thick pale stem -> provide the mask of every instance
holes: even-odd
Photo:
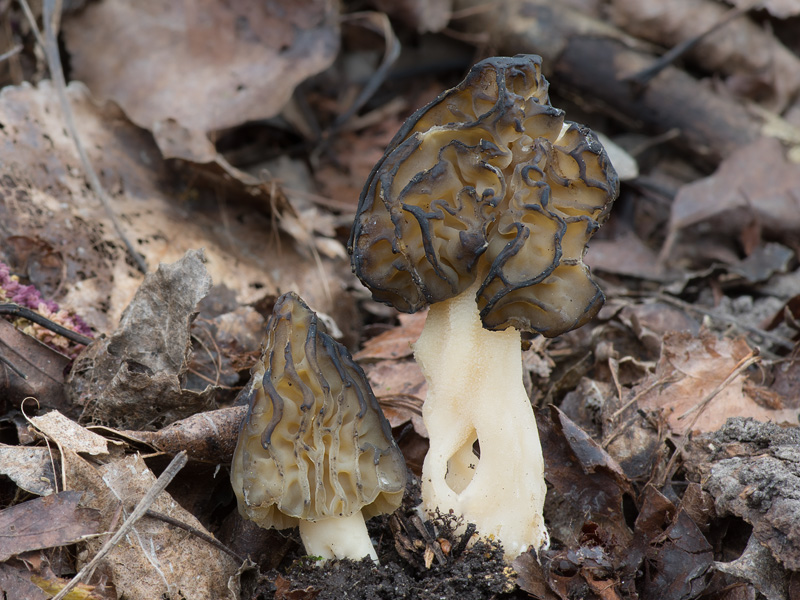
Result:
[[[428,394],[423,409],[424,421],[429,433],[430,447],[423,466],[422,497],[425,510],[452,511],[477,525],[479,533],[486,536],[492,535],[502,542],[507,560],[513,558],[532,546],[538,550],[549,542],[542,514],[546,490],[541,446],[533,412],[523,384],[520,333],[514,329],[494,333],[482,327],[475,301],[476,285],[455,298],[432,305],[422,334],[415,347],[415,355],[428,381]],[[471,451],[477,438],[480,448],[480,459]]]
[[[344,558],[359,560],[368,555],[377,564],[378,558],[369,536],[362,513],[359,511],[348,517],[331,518],[312,522],[303,520],[299,521],[299,532],[307,553],[312,556],[320,556],[325,559]]]

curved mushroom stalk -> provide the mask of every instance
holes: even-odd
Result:
[[[299,532],[305,548],[309,555],[322,557],[324,559],[340,559],[347,558],[358,561],[368,555],[377,564],[378,557],[370,539],[362,513],[358,511],[348,517],[332,518],[315,521],[299,521]]]
[[[432,306],[421,336],[415,346],[415,355],[428,381],[428,394],[422,411],[430,440],[430,447],[423,466],[422,496],[424,510],[453,511],[476,525],[482,535],[493,535],[502,542],[506,557],[512,559],[531,546],[538,550],[549,542],[542,515],[546,489],[544,478],[542,453],[535,418],[523,384],[519,332],[512,328],[497,332],[483,329],[475,301],[476,285],[455,297]],[[480,459],[471,451],[476,438],[480,445]]]

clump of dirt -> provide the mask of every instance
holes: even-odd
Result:
[[[401,599],[438,600],[480,600],[508,594],[515,590],[514,571],[504,562],[502,546],[496,540],[473,539],[475,528],[452,515],[437,515],[429,521],[423,521],[416,509],[420,493],[418,479],[411,477],[402,507],[391,515],[373,519],[367,523],[370,534],[378,543],[378,553],[381,563],[377,565],[368,559],[360,561],[336,560],[320,565],[311,557],[298,558],[287,568],[265,574],[261,580],[262,594],[255,597],[301,600],[397,600]]]

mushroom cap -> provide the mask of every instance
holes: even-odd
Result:
[[[348,247],[355,273],[372,292],[375,299],[405,312],[414,312],[431,303],[447,300],[465,291],[480,275],[482,282],[475,297],[484,327],[494,331],[509,327],[554,336],[583,324],[596,314],[605,298],[582,261],[588,240],[606,219],[618,189],[618,178],[595,134],[585,127],[564,120],[564,112],[549,105],[548,84],[541,72],[541,58],[532,54],[484,59],[472,68],[465,80],[413,114],[404,124],[374,168],[362,192]]]
[[[349,516],[361,510],[365,518],[394,511],[401,503],[407,475],[405,462],[363,371],[343,346],[328,335],[314,313],[295,293],[286,293],[278,299],[268,322],[262,357],[253,369],[251,381],[243,392],[249,396],[249,409],[242,424],[232,466],[231,479],[241,513],[261,526],[279,529],[296,526],[299,519],[314,521],[341,516]]]

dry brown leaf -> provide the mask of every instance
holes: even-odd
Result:
[[[418,364],[412,359],[402,359],[400,360],[386,360],[373,364],[367,363],[362,365],[374,392],[378,399],[388,396],[395,396],[399,395],[414,396],[418,398],[425,398],[427,394],[427,383]]]
[[[0,353],[10,365],[0,360],[0,379],[5,382],[3,393],[4,397],[0,402],[0,409],[8,402],[17,409],[26,398],[35,398],[42,407],[67,409],[68,405],[64,391],[64,375],[70,363],[69,359],[33,337],[23,333],[3,318],[0,318]],[[0,204],[0,215],[3,208]]]
[[[53,471],[54,462],[51,450],[45,447],[11,446],[0,444],[0,474],[6,475],[23,490],[42,496],[46,496],[55,492],[55,475]]]
[[[665,412],[670,429],[675,436],[685,434],[695,415],[693,409],[732,373],[738,363],[752,352],[743,338],[734,339],[718,338],[708,330],[703,330],[697,335],[685,332],[674,332],[666,334],[663,339],[662,354],[654,373],[631,391],[631,396],[648,389],[638,401],[638,407],[645,409],[661,409]],[[751,417],[758,420],[765,421],[797,423],[799,409],[772,410],[759,405],[748,393],[750,386],[744,386],[745,376],[739,375],[729,385],[725,386],[705,408],[692,428],[693,431],[708,432],[717,430],[731,417]],[[668,382],[675,382],[652,387],[655,381]]]
[[[67,379],[67,392],[74,404],[83,408],[83,418],[133,428],[142,428],[174,421],[213,406],[216,386],[205,384],[202,390],[185,389],[183,382],[191,350],[190,329],[197,312],[196,306],[211,288],[211,280],[205,268],[202,251],[189,251],[184,257],[172,264],[161,264],[155,272],[148,274],[122,317],[119,328],[111,335],[95,341],[77,358]]]
[[[366,341],[360,351],[354,355],[355,359],[361,361],[390,360],[404,358],[413,355],[412,344],[417,341],[423,329],[427,316],[427,309],[413,314],[399,314],[400,325],[384,332]]]
[[[794,16],[800,15],[800,4],[795,0],[762,0],[758,5],[767,11],[776,18],[783,19]],[[753,0],[728,0],[734,5],[740,7],[751,6]]]
[[[270,3],[232,2],[228,3],[200,0],[166,4],[152,0],[132,4],[121,0],[107,0],[90,4],[81,12],[64,20],[63,29],[71,59],[72,77],[86,83],[97,97],[115,100],[133,121],[150,130],[160,121],[172,118],[192,131],[209,132],[276,115],[291,96],[296,84],[330,66],[338,51],[338,14],[334,0],[281,0]]]
[[[146,443],[163,452],[174,455],[184,449],[192,460],[217,464],[227,464],[231,462],[237,441],[240,424],[247,411],[247,406],[234,406],[211,411],[203,412],[175,422],[155,432],[145,431],[111,430],[116,434],[129,439]]]
[[[110,573],[117,590],[132,600],[152,600],[168,592],[192,600],[228,597],[227,584],[229,577],[236,572],[238,565],[230,556],[207,542],[171,525],[145,516],[118,545],[114,547],[101,564]],[[88,492],[83,502],[100,511],[102,527],[107,530],[120,524],[119,506],[123,506],[123,519],[157,480],[139,455],[128,456],[97,468],[67,449],[64,456],[64,465],[68,486]],[[207,534],[206,530],[198,520],[174,501],[165,491],[154,502],[152,510],[176,519]],[[106,540],[101,538],[87,541],[85,545],[85,560],[90,560]]]
[[[777,112],[783,111],[800,89],[800,59],[788,49],[769,31],[745,16],[740,16],[701,40],[688,54],[691,59],[709,71],[729,76],[728,85],[737,93],[761,102]],[[729,9],[720,2],[708,0],[612,0],[611,5],[611,16],[615,24],[633,35],[669,48],[700,35],[724,19]],[[747,0],[747,5],[752,6],[754,0]]]
[[[604,239],[592,240],[591,251],[587,253],[584,261],[591,269],[613,274],[639,278],[654,281],[666,281],[672,278],[666,268],[659,263],[657,254],[647,246],[632,232],[628,232],[615,239]]]
[[[14,555],[33,550],[72,544],[100,531],[98,511],[91,509],[77,507],[84,492],[74,491],[66,491],[28,501],[0,511],[0,563]]]
[[[787,159],[784,147],[777,139],[763,138],[736,151],[722,163],[713,175],[684,186],[679,191],[672,206],[668,238],[661,255],[672,259],[708,253],[708,248],[714,245],[735,246],[737,237],[755,220],[759,222],[765,236],[781,241],[791,246],[800,230],[800,215],[797,191],[800,187],[800,170],[796,164]]]
[[[30,600],[48,600],[53,595],[47,594],[31,582],[30,575],[27,568],[23,565],[12,565],[8,563],[0,563],[0,593],[4,593],[6,598],[12,599],[16,598]]]
[[[97,456],[109,454],[108,440],[90,431],[56,411],[51,411],[45,415],[30,418],[31,423],[40,431],[55,442],[62,448],[68,448],[74,451]]]
[[[84,86],[72,83],[67,90],[80,134],[86,143],[89,158],[111,196],[112,206],[133,242],[152,269],[160,262],[174,262],[190,249],[204,247],[208,270],[215,283],[233,290],[239,303],[254,303],[281,290],[296,289],[316,310],[330,314],[340,323],[352,318],[354,301],[344,290],[353,278],[347,260],[322,258],[321,265],[313,264],[297,253],[291,241],[268,234],[274,229],[265,211],[257,211],[252,203],[223,201],[214,191],[185,182],[176,182],[150,135],[134,126],[112,104],[101,108],[92,103]],[[77,312],[99,331],[111,331],[143,279],[127,262],[127,254],[99,202],[88,190],[74,144],[66,134],[56,95],[48,82],[41,83],[37,89],[27,85],[4,88],[0,94],[0,194],[0,216],[6,236],[22,235],[57,249],[64,269],[57,283],[61,293],[54,298],[61,306]],[[326,294],[321,283],[323,276],[329,283],[330,294]],[[37,273],[29,272],[31,282],[38,285]],[[174,191],[188,185],[182,195]]]

